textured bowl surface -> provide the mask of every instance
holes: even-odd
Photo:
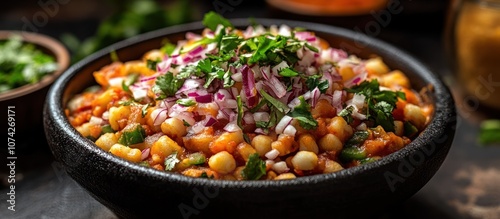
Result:
[[[186,177],[181,175],[158,171],[131,163],[116,157],[98,148],[90,141],[82,137],[69,123],[65,116],[63,108],[71,97],[94,83],[92,72],[111,62],[108,52],[115,50],[122,61],[136,59],[149,50],[160,47],[163,40],[167,38],[172,42],[182,39],[187,31],[200,32],[204,26],[199,22],[170,27],[141,35],[115,44],[90,56],[69,68],[55,83],[49,92],[44,112],[44,125],[49,145],[56,159],[64,165],[69,175],[73,178],[94,197],[121,217],[128,218],[144,218],[159,215],[166,217],[181,218],[207,217],[212,216],[238,218],[310,218],[316,216],[326,216],[330,218],[354,218],[364,216],[373,216],[409,198],[425,185],[440,167],[448,152],[455,132],[456,114],[452,97],[448,89],[439,78],[417,60],[406,53],[388,44],[352,31],[325,25],[293,21],[266,19],[255,19],[264,26],[286,24],[293,27],[305,27],[329,42],[331,46],[340,48],[364,58],[377,53],[393,69],[399,69],[407,74],[414,88],[419,89],[430,84],[434,87],[430,97],[435,106],[435,113],[430,124],[413,142],[401,150],[375,162],[329,174],[317,175],[282,181],[228,181]],[[247,19],[234,19],[230,21],[239,28],[246,27],[249,23]]]
[[[70,62],[70,57],[69,53],[64,45],[51,37],[41,34],[28,32],[14,31],[0,31],[0,40],[7,40],[13,33],[21,36],[23,42],[34,44],[36,48],[49,55],[53,56],[59,67],[56,71],[42,78],[38,83],[26,85],[16,88],[0,94],[0,108],[6,112],[8,106],[14,106],[15,118],[16,145],[20,152],[28,149],[29,144],[34,143],[38,144],[41,139],[45,139],[43,132],[42,113],[45,102],[45,98],[49,89],[52,84],[67,68]],[[2,130],[7,130],[7,122],[1,124]]]

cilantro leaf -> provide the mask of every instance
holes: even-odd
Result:
[[[197,102],[195,100],[188,98],[184,98],[182,99],[178,99],[176,102],[177,104],[187,107],[191,106],[196,105]]]
[[[210,11],[204,15],[203,24],[205,26],[210,29],[210,30],[215,31],[218,25],[220,24],[224,26],[225,27],[233,27],[233,26],[230,21],[226,19],[217,13],[212,11]]]
[[[316,128],[318,124],[318,123],[312,116],[310,110],[310,106],[305,100],[303,96],[299,96],[300,104],[293,109],[290,113],[289,112],[290,116],[299,121],[300,126],[304,128],[304,129],[311,130]]]
[[[299,72],[296,71],[290,67],[286,68],[284,68],[279,71],[279,75],[286,77],[294,77],[299,75]]]
[[[347,88],[346,91],[352,93],[360,94],[365,96],[365,101],[367,104],[367,110],[366,112],[367,118],[374,121],[375,125],[380,125],[387,131],[394,131],[394,118],[392,112],[396,106],[399,97],[405,101],[406,98],[404,93],[399,91],[389,91],[387,90],[381,91],[378,81],[375,78],[374,80],[361,82],[362,83],[351,88]]]
[[[260,159],[259,155],[258,153],[254,153],[249,156],[249,159],[246,164],[244,169],[242,171],[242,175],[244,179],[249,180],[257,180],[259,179],[266,174],[266,165],[264,161]]]
[[[290,109],[289,107],[278,100],[274,98],[266,92],[264,90],[260,90],[260,93],[264,99],[273,106],[279,111],[283,113],[288,113]]]
[[[156,78],[155,84],[152,89],[157,95],[159,95],[158,99],[163,99],[169,96],[173,96],[180,88],[183,84],[184,80],[175,78],[173,74],[174,73],[169,72]]]
[[[345,108],[338,113],[338,117],[339,116],[343,117],[345,121],[349,124],[353,122],[353,118],[352,115],[354,108],[353,106],[349,106]]]
[[[173,153],[166,157],[164,163],[165,167],[165,171],[172,171],[174,169],[176,164],[180,162],[180,161],[177,157],[177,151],[174,151]]]
[[[148,68],[155,71],[157,70],[157,64],[162,61],[160,59],[152,60],[149,59],[145,62],[147,62],[146,64],[147,68]]]
[[[313,90],[314,88],[318,87],[321,93],[325,93],[326,91],[329,87],[329,82],[326,80],[320,81],[320,79],[321,75],[315,75],[307,77],[305,83],[307,87],[309,90]]]

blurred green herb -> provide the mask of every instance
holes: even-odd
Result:
[[[32,44],[23,42],[21,36],[14,35],[4,41],[0,42],[0,93],[28,84],[32,84],[37,82],[45,75],[54,72],[58,67],[54,57],[44,53]]]
[[[96,33],[90,37],[81,41],[74,35],[67,33],[61,36],[61,40],[69,48],[72,53],[72,64],[91,54],[105,47],[114,43],[134,36],[146,32],[158,29],[165,27],[192,21],[192,9],[189,0],[180,0],[170,1],[167,7],[154,0],[127,0],[123,1],[113,0],[111,2],[116,8],[115,12],[109,17],[103,20],[98,27]]]
[[[482,122],[480,126],[480,130],[478,138],[480,144],[485,145],[497,143],[500,143],[500,120],[486,120]]]

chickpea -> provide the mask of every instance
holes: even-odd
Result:
[[[177,139],[186,135],[187,132],[186,127],[183,122],[179,119],[175,118],[168,118],[161,124],[161,128],[162,132],[168,136],[173,139]]]
[[[112,146],[118,142],[118,137],[114,134],[116,133],[106,133],[102,135],[95,141],[95,144],[102,149],[106,151],[109,151]]]
[[[222,134],[212,142],[209,146],[211,152],[215,154],[216,153],[223,151],[229,151],[227,152],[232,153],[235,151],[236,147],[239,143],[244,142],[243,135],[242,131],[239,131],[235,132],[225,132]]]
[[[352,136],[353,132],[353,128],[341,117],[339,116],[335,116],[337,117],[332,118],[330,122],[327,127],[329,133],[336,135],[342,142],[344,142]]]
[[[274,178],[275,180],[279,180],[292,179],[296,178],[296,176],[292,173],[283,173],[279,175]]]
[[[343,169],[344,169],[339,163],[332,160],[326,160],[325,163],[325,168],[323,172],[324,173],[330,173],[339,171]]]
[[[389,68],[383,61],[380,57],[376,57],[378,58],[372,58],[366,61],[365,63],[365,67],[366,69],[370,74],[381,75],[385,74],[389,72]]]
[[[297,148],[295,144],[294,137],[284,134],[280,134],[277,140],[271,143],[272,150],[273,149],[275,149],[279,151],[279,156],[283,156],[295,151]]]
[[[135,148],[131,148],[120,144],[114,144],[109,150],[109,152],[117,156],[132,162],[137,162],[141,161],[141,154],[142,154],[140,150]]]
[[[294,168],[298,170],[312,170],[317,166],[318,162],[318,158],[316,154],[312,152],[306,151],[299,151],[291,160],[292,163]]]
[[[331,151],[340,152],[343,148],[343,144],[339,138],[336,135],[332,134],[326,134],[326,135],[322,137],[319,141],[319,145],[322,150],[325,151]]]
[[[109,110],[109,122],[113,130],[118,130],[116,131],[123,129],[127,124],[128,118],[131,112],[130,107],[131,106],[120,106],[118,107],[111,107]]]
[[[170,155],[175,151],[178,153],[182,153],[183,151],[181,147],[175,141],[168,137],[169,136],[163,135],[165,136],[162,136],[155,142],[151,148],[150,154],[152,155],[153,159],[153,161],[157,162],[162,163],[166,157]]]
[[[245,161],[248,161],[250,155],[256,153],[257,153],[255,149],[249,144],[245,142],[243,142],[238,145],[236,150],[238,155]]]
[[[262,157],[268,152],[272,150],[271,143],[272,145],[273,140],[271,137],[264,135],[257,135],[252,139],[251,144],[255,149],[258,154]]]
[[[210,168],[222,174],[227,174],[235,170],[236,166],[236,162],[234,158],[231,154],[226,151],[221,151],[214,155],[209,158],[208,164]]]
[[[394,70],[396,71],[392,71],[386,74],[381,76],[380,81],[380,83],[382,86],[389,87],[402,86],[400,87],[410,88],[410,84],[409,80],[406,75],[402,72],[398,70]]]
[[[415,105],[409,103],[405,105],[404,112],[404,117],[406,121],[408,121],[414,125],[419,129],[417,130],[421,130],[424,128],[426,121],[426,117],[425,117],[421,108]]]
[[[311,134],[303,134],[298,137],[299,142],[299,150],[302,151],[308,151],[318,154],[319,151],[318,146],[314,138]]]

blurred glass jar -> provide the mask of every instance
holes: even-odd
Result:
[[[455,73],[458,84],[465,95],[472,95],[473,101],[490,108],[500,109],[500,0],[457,0],[452,3],[449,13],[447,33],[446,37],[447,47],[451,60],[452,68]]]

